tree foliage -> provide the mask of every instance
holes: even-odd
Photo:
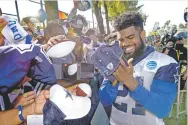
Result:
[[[142,7],[144,5],[136,6],[138,5],[138,1],[125,0],[125,1],[118,0],[114,0],[114,1],[109,0],[104,2],[106,3],[108,10],[108,15],[110,20],[112,20],[116,18],[118,16],[122,15],[124,12],[129,11],[139,11]]]
[[[106,3],[108,11],[108,15],[110,19],[113,19],[120,15],[126,11],[126,5],[127,5],[126,1],[122,1],[116,0],[114,1],[106,1]]]
[[[45,8],[47,15],[48,15],[47,20],[48,21],[56,19],[59,19],[59,14],[58,5],[57,1],[44,1],[45,3]]]
[[[105,9],[105,13],[104,13],[106,18],[107,18],[108,23],[110,22],[108,21],[112,21],[122,14],[127,11],[137,11],[141,12],[142,16],[143,16],[144,22],[145,23],[148,16],[142,12],[141,11],[141,7],[142,9],[143,5],[137,6],[138,4],[138,0],[134,1],[130,0],[108,0],[102,1],[104,0],[100,0],[96,1],[92,1],[93,7],[93,12],[94,12],[97,19],[98,25],[99,26],[99,25],[103,27],[100,27],[99,27],[100,33],[101,31],[103,32],[101,28],[104,27],[105,26],[102,26],[104,24],[98,24],[102,22],[103,22],[101,18],[102,18],[102,8],[104,8]],[[107,32],[108,30],[108,26],[109,24],[107,24]],[[104,7],[107,7],[107,11],[106,12],[106,8]]]
[[[184,26],[184,24],[180,23],[178,27],[179,29],[183,29],[187,27]]]

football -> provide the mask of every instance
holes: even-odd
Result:
[[[68,75],[74,75],[77,71],[77,64],[73,64],[69,66],[68,69]]]
[[[59,58],[64,57],[71,53],[73,50],[76,44],[75,42],[71,41],[65,41],[67,42],[62,42],[57,44],[53,46],[47,51],[47,55],[50,57],[55,58]]]

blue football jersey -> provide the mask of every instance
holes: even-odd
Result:
[[[104,106],[106,106],[106,110],[110,119],[110,124],[113,125],[164,125],[163,118],[168,115],[169,111],[170,111],[176,96],[177,89],[178,75],[179,71],[179,66],[175,60],[167,55],[158,52],[148,48],[144,55],[140,60],[136,60],[133,63],[134,74],[133,72],[134,77],[139,83],[138,87],[133,91],[135,92],[130,92],[128,88],[122,83],[117,84],[117,89],[114,87],[110,91],[108,86],[111,84],[106,84],[104,80],[103,84],[105,84],[100,88],[99,95]],[[112,97],[116,92],[113,92],[117,90],[117,95],[113,99]],[[107,95],[110,94],[110,96]]]
[[[49,58],[41,47],[37,45],[23,44],[20,45],[6,46],[4,46],[0,47],[0,93],[6,93],[11,91],[16,88],[14,87],[17,85],[21,82],[26,75],[35,80],[49,85],[52,85],[56,83],[56,78],[54,69],[52,64]]]

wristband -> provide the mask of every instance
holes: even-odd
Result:
[[[26,121],[25,120],[22,114],[23,108],[23,106],[21,105],[18,106],[18,112],[19,110],[18,115],[19,117],[22,122]]]

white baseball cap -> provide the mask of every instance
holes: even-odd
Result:
[[[85,94],[86,92],[87,97],[91,97],[92,93],[91,87],[86,83],[82,83],[78,84],[78,86]]]
[[[61,86],[57,84],[53,86],[52,86],[50,90],[50,97],[49,99],[58,106],[59,109],[66,115],[65,120],[77,119],[81,118],[85,116],[89,113],[91,106],[91,100],[87,97],[75,96],[73,95],[67,90]]]

